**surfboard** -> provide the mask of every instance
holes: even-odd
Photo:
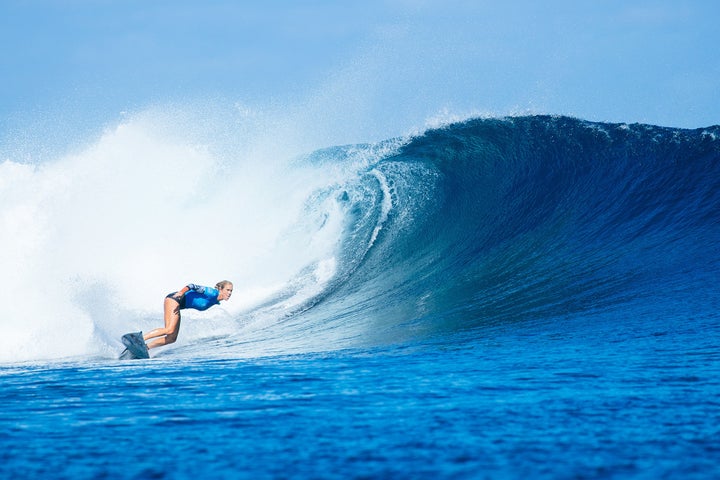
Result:
[[[121,354],[119,358],[123,360],[132,359],[149,359],[149,354],[147,346],[143,338],[142,332],[136,332],[134,333],[129,333],[122,336],[122,341],[126,348]]]

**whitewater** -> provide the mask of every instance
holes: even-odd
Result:
[[[0,159],[0,305],[0,394],[3,404],[2,476],[165,478],[209,477],[268,478],[710,478],[720,473],[718,429],[720,370],[716,338],[720,329],[720,126],[684,129],[648,125],[592,122],[568,117],[536,115],[461,119],[398,137],[365,144],[309,146],[263,124],[262,135],[238,125],[208,126],[191,116],[149,111],[132,115],[72,151],[44,160]],[[163,296],[189,282],[210,285],[227,278],[236,285],[232,300],[205,312],[184,312],[178,343],[158,350],[146,361],[118,362],[121,334],[160,326]],[[132,463],[117,459],[140,442]],[[174,469],[169,451],[184,460]]]

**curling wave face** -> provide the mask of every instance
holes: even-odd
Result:
[[[344,226],[338,248],[338,272],[322,291],[310,299],[301,311],[294,311],[272,329],[262,331],[256,341],[275,342],[280,350],[291,344],[304,350],[417,341],[509,322],[547,321],[611,313],[618,318],[647,311],[667,312],[670,305],[693,305],[694,314],[714,314],[719,299],[715,286],[720,257],[720,130],[716,127],[694,130],[681,130],[641,125],[601,124],[560,117],[536,116],[519,118],[471,120],[427,132],[398,146],[396,150],[373,162],[350,183],[339,185],[328,195],[344,213]],[[348,149],[338,148],[316,153],[307,160],[338,161],[348,156]]]

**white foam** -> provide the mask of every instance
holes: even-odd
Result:
[[[374,244],[380,231],[383,227],[393,206],[392,199],[392,195],[385,175],[377,169],[373,169],[370,173],[377,179],[380,185],[383,196],[382,199],[380,216],[376,225],[373,231],[368,245],[368,249],[371,248]]]
[[[235,297],[220,309],[207,312],[204,317],[234,315],[287,287],[286,283],[310,265],[313,279],[297,291],[292,303],[300,303],[330,281],[335,272],[334,253],[342,227],[342,210],[335,207],[333,198],[315,207],[319,210],[307,212],[307,198],[315,191],[341,180],[332,176],[351,174],[340,169],[329,172],[292,163],[299,153],[265,132],[251,139],[214,144],[210,126],[202,125],[201,133],[189,131],[187,118],[174,124],[173,116],[155,112],[142,113],[105,132],[95,143],[80,151],[35,166],[8,160],[0,163],[0,306],[0,362],[111,353],[121,333],[160,326],[163,295],[190,282],[211,284],[226,278],[235,282]]]

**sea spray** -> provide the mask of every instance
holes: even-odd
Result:
[[[333,156],[325,161],[273,136],[264,120],[253,117],[250,125],[228,124],[227,115],[156,109],[127,116],[119,125],[111,126],[95,141],[52,159],[32,164],[7,159],[0,164],[0,247],[3,317],[0,323],[0,361],[6,362],[87,355],[113,358],[120,347],[119,336],[129,331],[148,330],[162,325],[162,297],[188,282],[211,284],[226,277],[236,283],[233,300],[208,313],[186,312],[181,342],[246,331],[252,320],[257,328],[308,307],[332,283],[341,268],[338,264],[342,235],[352,214],[348,208],[348,183],[355,183],[394,146],[348,149],[342,160]]]

